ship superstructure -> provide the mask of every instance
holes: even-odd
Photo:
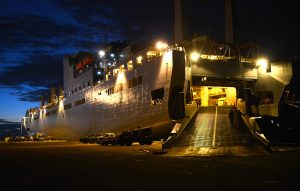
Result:
[[[46,104],[42,104],[40,108],[30,109],[23,121],[24,125],[32,132],[42,132],[49,135],[73,139],[90,133],[103,132],[115,132],[117,133],[137,127],[151,127],[153,132],[154,137],[161,138],[165,137],[169,134],[175,123],[175,121],[185,116],[185,104],[190,102],[189,76],[190,68],[187,64],[184,50],[180,47],[170,47],[162,43],[157,45],[157,47],[150,47],[136,50],[132,45],[128,45],[124,43],[113,43],[105,50],[99,52],[99,57],[89,53],[79,53],[75,55],[65,56],[63,60],[64,74],[64,91],[57,96],[53,93],[51,101]]]

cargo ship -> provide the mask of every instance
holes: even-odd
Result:
[[[77,139],[83,136],[94,133],[109,132],[120,133],[127,130],[138,127],[150,127],[156,139],[166,138],[178,120],[185,116],[185,105],[191,103],[191,92],[190,88],[191,70],[188,64],[184,48],[177,46],[169,46],[165,43],[159,41],[155,46],[151,46],[142,49],[135,45],[116,42],[109,45],[103,50],[99,51],[99,55],[81,52],[75,55],[68,55],[63,57],[63,88],[57,93],[52,88],[50,98],[47,103],[42,99],[40,107],[29,109],[22,121],[23,126],[31,133],[41,133],[48,135],[70,139]]]

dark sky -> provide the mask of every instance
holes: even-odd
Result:
[[[126,40],[130,42],[154,42],[160,38],[170,43],[173,37],[174,0],[36,0],[0,0],[0,121],[18,121],[25,113],[26,108],[38,106],[39,95],[53,85],[62,84],[62,59],[64,54],[73,54],[79,51],[86,51],[97,52],[105,41]],[[235,24],[239,39],[243,41],[250,41],[259,44],[266,56],[274,60],[289,60],[299,52],[298,44],[299,38],[297,5],[292,1],[265,1],[255,0],[251,1],[237,0],[235,4]],[[224,19],[223,0],[195,0],[194,15],[194,32],[200,35],[206,35],[221,41],[223,37]]]

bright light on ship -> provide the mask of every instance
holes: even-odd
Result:
[[[64,104],[63,100],[59,100],[58,112],[60,112],[58,113],[64,112]]]
[[[125,75],[123,71],[119,71],[118,74],[116,82],[116,84],[126,83],[126,79]]]
[[[262,70],[267,72],[271,72],[267,70],[267,68],[269,64],[268,60],[264,58],[260,58],[256,60],[256,66],[260,68]]]
[[[142,63],[142,56],[138,56],[136,59],[137,63],[140,64]]]
[[[156,48],[159,50],[166,49],[168,46],[169,45],[163,42],[159,41],[156,43]]]
[[[113,58],[115,55],[112,53],[109,55]]]
[[[256,62],[256,66],[260,67],[258,66],[260,66],[264,68],[266,68],[267,64],[268,64],[268,60],[264,58],[259,58],[261,59],[257,59]]]
[[[100,50],[99,53],[99,55],[101,58],[105,56],[105,52],[102,50]]]
[[[147,56],[155,56],[156,55],[156,51],[148,51],[147,54]]]
[[[267,73],[271,73],[271,63],[265,58],[259,58],[261,59],[257,59],[256,62],[256,66],[260,68],[260,70],[262,70],[266,72]]]
[[[190,54],[190,59],[194,62],[198,61],[198,60],[200,56],[200,54],[198,52],[194,51]]]

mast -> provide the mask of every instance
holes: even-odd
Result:
[[[175,0],[175,44],[178,43],[180,43],[182,40],[182,9],[181,0]]]

